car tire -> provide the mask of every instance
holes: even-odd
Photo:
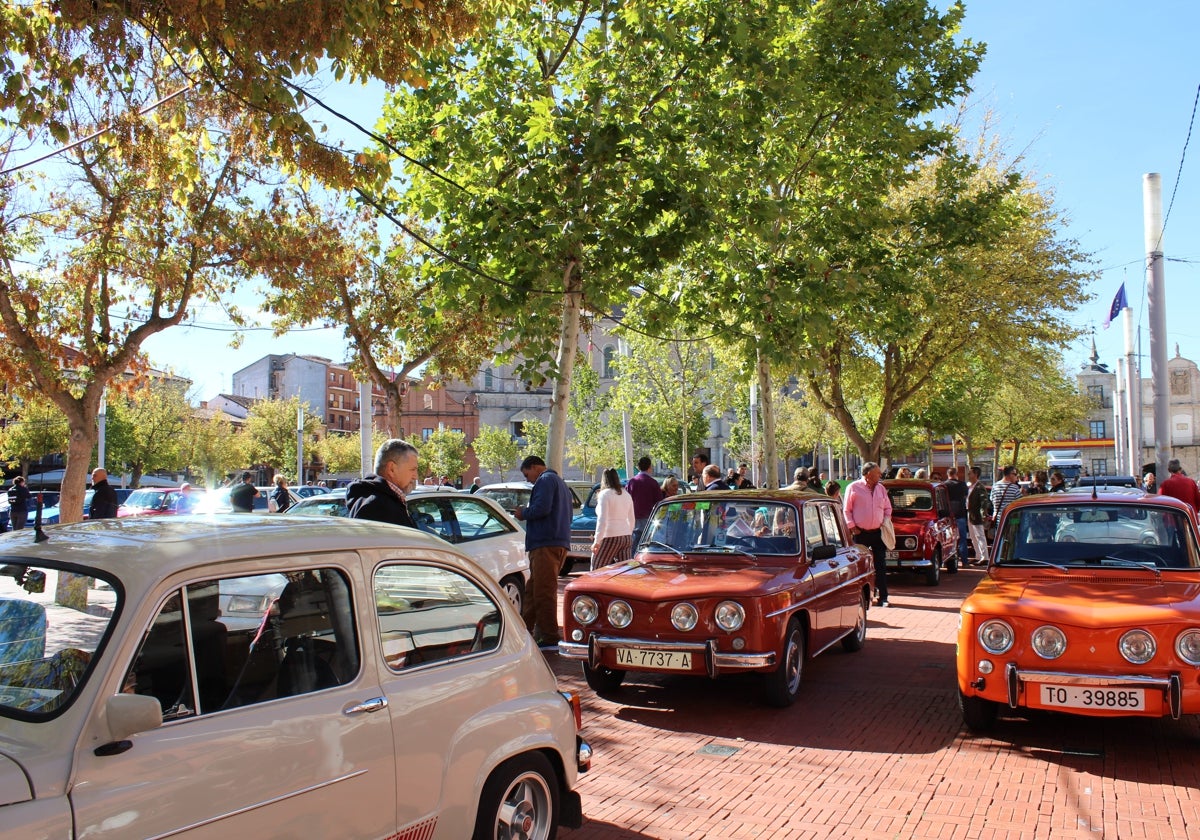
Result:
[[[935,587],[940,584],[941,567],[942,563],[940,548],[935,548],[930,567],[929,567],[925,574],[925,581],[928,586]]]
[[[959,570],[961,557],[956,553],[947,560],[945,564],[945,570],[947,574],[956,574]]]
[[[583,669],[586,682],[592,690],[599,694],[613,692],[619,689],[623,682],[626,671],[611,669],[601,666],[594,668],[584,663]]]
[[[959,695],[960,706],[964,723],[970,731],[980,733],[989,731],[994,727],[998,713],[999,704],[979,697],[965,695],[960,690]]]
[[[868,595],[864,593],[860,595],[860,601],[853,631],[842,639],[842,646],[846,652],[858,652],[864,647],[866,639],[867,625]]]
[[[505,761],[494,770],[484,785],[481,793],[473,840],[493,840],[497,837],[520,837],[532,840],[553,840],[556,834],[559,815],[560,786],[556,773],[546,757],[538,753],[527,753]]]
[[[507,576],[500,581],[500,585],[507,599],[514,607],[518,615],[522,614],[525,592],[525,583],[521,574],[513,574]]]
[[[804,631],[797,618],[793,617],[788,623],[783,640],[783,655],[777,669],[764,675],[764,697],[767,704],[777,708],[786,708],[794,703],[799,691],[803,673],[805,649]]]

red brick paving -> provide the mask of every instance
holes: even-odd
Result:
[[[695,840],[699,838],[783,840],[929,838],[961,840],[1135,840],[1200,836],[1200,725],[1196,720],[1094,719],[1057,715],[1004,719],[989,737],[972,736],[962,728],[955,682],[954,644],[959,604],[983,573],[968,569],[929,589],[915,577],[896,576],[889,580],[891,608],[870,610],[867,647],[854,655],[834,648],[806,665],[800,699],[788,710],[764,707],[754,678],[710,680],[663,676],[626,683],[618,693],[600,698],[587,688],[577,663],[549,656],[562,685],[583,693],[585,734],[596,751],[592,769],[580,779],[586,822],[580,830],[560,830],[562,840]],[[709,744],[736,749],[728,756],[700,754]]]

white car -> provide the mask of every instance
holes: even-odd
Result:
[[[519,507],[527,507],[533,484],[526,481],[512,481],[485,485],[473,495],[492,499],[499,503],[505,511],[511,514]],[[578,493],[568,485],[571,493],[573,510],[578,510],[582,508],[583,504]]]
[[[430,489],[407,496],[407,506],[418,527],[451,543],[486,570],[500,585],[518,613],[522,610],[530,576],[528,556],[524,546],[524,533],[519,524],[493,500],[450,490]],[[303,499],[287,511],[287,515],[347,517],[346,489],[340,489],[333,492]]]
[[[579,735],[579,699],[558,691],[553,673],[498,586],[479,567],[440,539],[374,522],[294,517],[172,516],[93,521],[55,527],[41,543],[30,530],[0,539],[0,835],[14,838],[295,837],[552,838],[559,825],[578,827],[583,821],[576,777],[589,766],[591,750]],[[236,596],[246,613],[261,593],[257,621],[231,620],[222,610]]]

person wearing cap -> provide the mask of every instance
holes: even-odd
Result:
[[[107,479],[107,473],[104,468],[98,467],[91,472],[93,493],[88,514],[88,519],[101,519],[116,518],[119,505],[115,489],[110,485]]]

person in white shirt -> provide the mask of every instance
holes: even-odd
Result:
[[[610,468],[604,471],[597,499],[597,518],[590,565],[591,570],[629,559],[631,552],[632,535],[635,524],[632,496],[623,489],[617,470]]]

